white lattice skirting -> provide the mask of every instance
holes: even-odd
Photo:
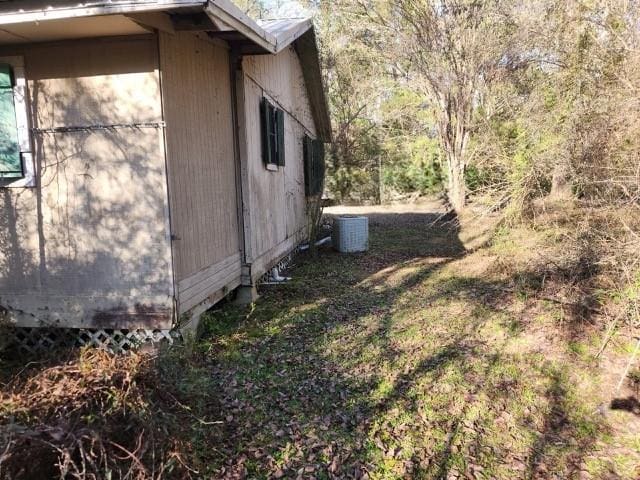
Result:
[[[290,252],[269,268],[259,279],[257,283],[262,284],[269,283],[272,279],[272,269],[277,267],[280,273],[284,272],[284,271],[290,267],[295,257],[300,251],[300,246],[298,246]]]
[[[61,348],[90,347],[102,349],[114,353],[121,353],[133,350],[147,344],[157,345],[163,343],[171,345],[182,337],[177,330],[159,330],[141,329],[137,330],[91,329],[36,328],[29,328],[7,327],[2,329],[2,343],[0,347],[4,350],[16,350],[21,353],[32,354],[40,354]]]

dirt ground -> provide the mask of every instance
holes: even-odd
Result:
[[[429,216],[440,215],[446,215],[448,211],[444,204],[440,201],[436,200],[425,200],[418,203],[408,204],[379,205],[365,206],[338,206],[328,207],[324,209],[324,214],[329,216],[342,215],[361,215],[368,216],[372,222],[383,224],[390,227],[389,223],[404,223],[408,220],[411,223],[423,219],[425,215]]]

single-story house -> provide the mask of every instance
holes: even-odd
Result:
[[[228,0],[17,0],[0,3],[0,316],[17,327],[53,327],[110,331],[168,331],[194,318],[235,289],[251,294],[258,279],[308,238],[307,202],[319,195],[323,143],[331,141],[331,130],[313,25],[309,18],[255,22]]]

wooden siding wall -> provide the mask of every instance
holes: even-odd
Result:
[[[315,138],[315,125],[313,120],[298,56],[292,47],[276,55],[245,57],[243,61],[245,106],[246,143],[249,192],[245,198],[249,199],[250,235],[247,262],[253,264],[253,275],[259,275],[274,261],[304,239],[307,225],[303,162],[303,137],[305,133]],[[262,161],[261,152],[259,102],[264,94],[285,111],[285,144],[286,166],[275,171],[267,170]]]
[[[160,48],[164,110],[167,127],[167,143],[172,232],[174,236],[174,255],[181,313],[204,301],[215,290],[223,287],[234,288],[239,283],[241,266],[236,175],[229,52],[225,47],[200,39],[194,34],[184,32],[174,34],[160,33]]]
[[[47,325],[108,328],[169,327],[172,321],[173,283],[167,213],[167,198],[157,51],[157,42],[153,36],[86,40],[81,42],[0,47],[0,55],[24,55],[28,83],[31,126],[45,131],[32,133],[36,165],[39,172],[39,188],[0,188],[0,305],[9,311],[10,318],[25,326]],[[109,129],[77,129],[62,131],[63,127],[92,127],[133,123],[154,123],[156,127],[135,128],[126,126]]]

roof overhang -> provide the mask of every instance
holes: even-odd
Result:
[[[15,0],[10,2],[0,2],[0,44],[9,44],[53,41],[92,37],[128,35],[148,33],[151,27],[148,23],[140,22],[140,18],[157,20],[153,26],[157,28],[163,19],[170,26],[170,15],[202,11],[207,0],[116,0],[106,1],[90,0],[82,2],[67,0]]]
[[[205,10],[206,14],[211,18],[213,22],[220,22],[228,28],[220,28],[219,32],[228,33],[233,32],[239,34],[249,40],[257,46],[264,49],[265,53],[278,53],[277,44],[277,38],[267,32],[229,0],[212,0],[206,3]]]
[[[304,34],[314,28],[311,18],[294,18],[292,19],[280,19],[262,20],[258,22],[260,27],[270,34],[275,39],[275,53],[279,52],[290,45]]]
[[[167,11],[188,8],[201,8],[206,4],[206,0],[144,0],[136,1],[132,0],[98,1],[87,1],[83,2],[63,0],[59,1],[47,0],[27,0],[0,3],[0,27],[20,23],[44,22],[46,21],[106,15]]]

